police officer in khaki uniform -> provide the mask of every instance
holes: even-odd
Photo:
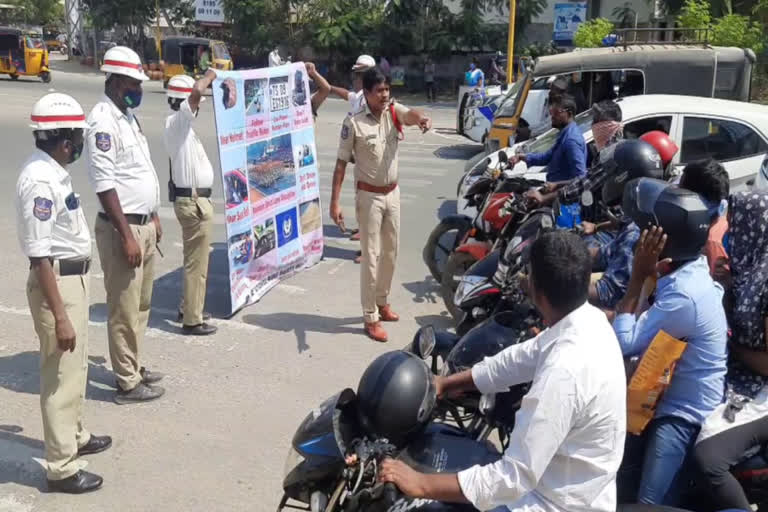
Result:
[[[151,372],[140,365],[139,354],[150,315],[156,247],[163,235],[157,213],[160,201],[159,181],[150,156],[148,143],[136,118],[131,111],[140,105],[142,97],[141,83],[146,79],[138,55],[128,48],[117,46],[106,52],[101,70],[107,73],[104,98],[94,106],[89,116],[86,139],[90,180],[102,206],[95,223],[95,232],[107,297],[110,357],[118,388],[115,400],[118,404],[136,403],[156,399],[164,394],[163,388],[151,386],[162,378],[162,374]]]
[[[79,494],[98,489],[102,484],[102,477],[83,471],[86,464],[79,456],[101,452],[112,444],[110,436],[94,436],[84,428],[82,416],[87,377],[88,329],[91,238],[79,197],[72,189],[71,178],[65,167],[79,158],[83,148],[83,129],[87,126],[82,108],[72,97],[55,92],[42,98],[34,105],[31,117],[36,149],[25,163],[17,182],[16,199],[18,234],[22,249],[31,262],[27,288],[28,302],[40,344],[40,402],[43,420],[48,486],[51,491]]]
[[[377,67],[364,72],[363,81],[365,105],[362,110],[344,120],[341,133],[340,144],[333,179],[330,216],[340,228],[344,230],[344,217],[338,202],[347,164],[354,154],[355,161],[356,203],[357,218],[360,225],[362,257],[360,287],[366,335],[377,341],[387,342],[387,334],[379,321],[398,321],[399,317],[391,308],[388,301],[398,249],[400,220],[400,194],[398,186],[398,145],[402,125],[418,125],[425,133],[431,126],[431,120],[422,113],[405,107],[390,100],[390,88],[388,80]]]
[[[184,264],[183,299],[178,318],[183,322],[182,333],[192,335],[211,335],[217,331],[216,327],[205,322],[211,317],[203,312],[205,300],[214,209],[210,198],[214,179],[214,170],[192,125],[198,113],[202,95],[216,77],[215,71],[209,69],[203,78],[197,81],[187,75],[176,75],[169,80],[167,93],[168,102],[172,112],[165,121],[164,142],[171,161],[171,181],[169,185],[170,200],[174,201],[174,210],[182,229]]]

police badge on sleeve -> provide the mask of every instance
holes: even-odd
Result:
[[[103,152],[108,152],[111,148],[111,135],[107,133],[103,132],[97,132],[95,135],[95,144],[97,148]]]
[[[52,200],[42,197],[35,197],[34,200],[33,213],[34,217],[42,221],[46,221],[50,219],[52,214]]]

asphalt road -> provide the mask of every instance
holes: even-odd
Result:
[[[439,217],[455,212],[455,188],[466,159],[480,149],[454,134],[454,109],[450,106],[431,108],[435,130],[425,135],[409,129],[400,151],[402,214],[401,248],[391,301],[403,320],[389,325],[390,343],[378,344],[363,336],[359,294],[359,270],[352,260],[359,245],[346,239],[327,218],[331,179],[341,121],[347,109],[342,101],[330,100],[322,107],[316,128],[325,242],[324,260],[313,268],[283,282],[260,301],[225,320],[228,286],[221,179],[219,174],[215,185],[216,219],[207,304],[220,331],[214,337],[194,338],[180,335],[175,313],[181,289],[181,237],[171,204],[164,202],[160,211],[165,234],[162,246],[165,256],[156,267],[152,317],[141,357],[144,365],[167,374],[165,398],[147,405],[121,406],[113,404],[114,380],[107,356],[105,292],[98,260],[93,267],[89,339],[89,375],[85,420],[92,433],[113,435],[114,445],[108,452],[88,457],[90,470],[106,478],[102,491],[80,497],[45,493],[42,434],[38,395],[38,346],[24,293],[28,267],[17,243],[14,191],[19,168],[34,146],[27,120],[33,103],[50,89],[70,93],[88,110],[99,100],[104,83],[101,75],[63,72],[61,62],[54,62],[53,83],[46,85],[34,80],[14,82],[0,77],[0,187],[6,192],[0,206],[0,239],[4,241],[0,271],[0,512],[39,512],[273,511],[280,499],[283,465],[292,435],[302,419],[324,399],[345,387],[355,388],[365,366],[380,353],[407,345],[419,325],[451,326],[437,289],[421,259],[422,246]],[[168,106],[160,82],[148,82],[138,114],[148,138],[164,196],[168,164],[161,137]],[[82,196],[88,219],[94,224],[97,200],[89,186],[82,160],[70,168],[75,188]],[[211,103],[204,103],[196,128],[217,170],[217,154]],[[350,174],[341,197],[348,224],[354,223],[353,190]]]

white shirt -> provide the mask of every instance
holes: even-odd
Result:
[[[282,65],[283,62],[281,58],[278,50],[274,50],[269,54],[268,58],[269,62],[269,67],[274,67]]]
[[[214,180],[214,172],[203,146],[192,127],[192,123],[196,118],[196,114],[192,112],[189,103],[186,99],[181,103],[179,111],[174,112],[167,117],[165,126],[164,139],[166,149],[171,159],[171,165],[175,186],[181,188],[211,188]]]
[[[616,336],[604,313],[591,305],[585,304],[533,339],[506,349],[492,358],[487,358],[472,369],[473,382],[482,393],[504,392],[511,386],[532,381],[531,387],[517,412],[509,446],[501,460],[493,464],[473,467],[459,473],[458,478],[463,493],[476,508],[483,510],[505,505],[512,511],[611,511],[616,511],[616,474],[622,459],[626,426],[626,381],[623,361]]]
[[[87,119],[89,127],[86,132],[86,141],[89,177],[92,185],[97,194],[114,188],[117,193],[124,213],[144,215],[156,212],[160,204],[160,189],[157,175],[151,159],[148,143],[133,113],[123,114],[109,98],[105,96],[94,106]]]
[[[350,92],[348,96],[348,102],[350,106],[350,110],[349,115],[351,116],[356,114],[362,110],[365,106],[365,99],[363,90],[356,92]]]
[[[36,149],[23,165],[16,187],[17,233],[22,250],[28,258],[74,259],[79,260],[91,258],[91,238],[87,222],[81,206],[79,196],[73,192],[70,175],[60,164],[43,151]]]

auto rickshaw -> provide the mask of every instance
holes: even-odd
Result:
[[[59,39],[61,32],[57,28],[53,27],[45,27],[43,30],[43,38],[48,51],[61,51],[62,45]]]
[[[7,27],[0,27],[0,74],[9,74],[12,80],[16,80],[21,76],[38,76],[45,84],[51,81],[48,52],[41,36],[22,32],[18,29]]]
[[[197,79],[204,75],[206,66],[202,55],[207,51],[208,66],[214,69],[223,70],[233,70],[233,63],[225,43],[204,38],[186,37],[173,37],[162,40],[162,48],[161,57],[165,63],[163,81],[166,88],[169,80],[176,75],[185,74]]]

